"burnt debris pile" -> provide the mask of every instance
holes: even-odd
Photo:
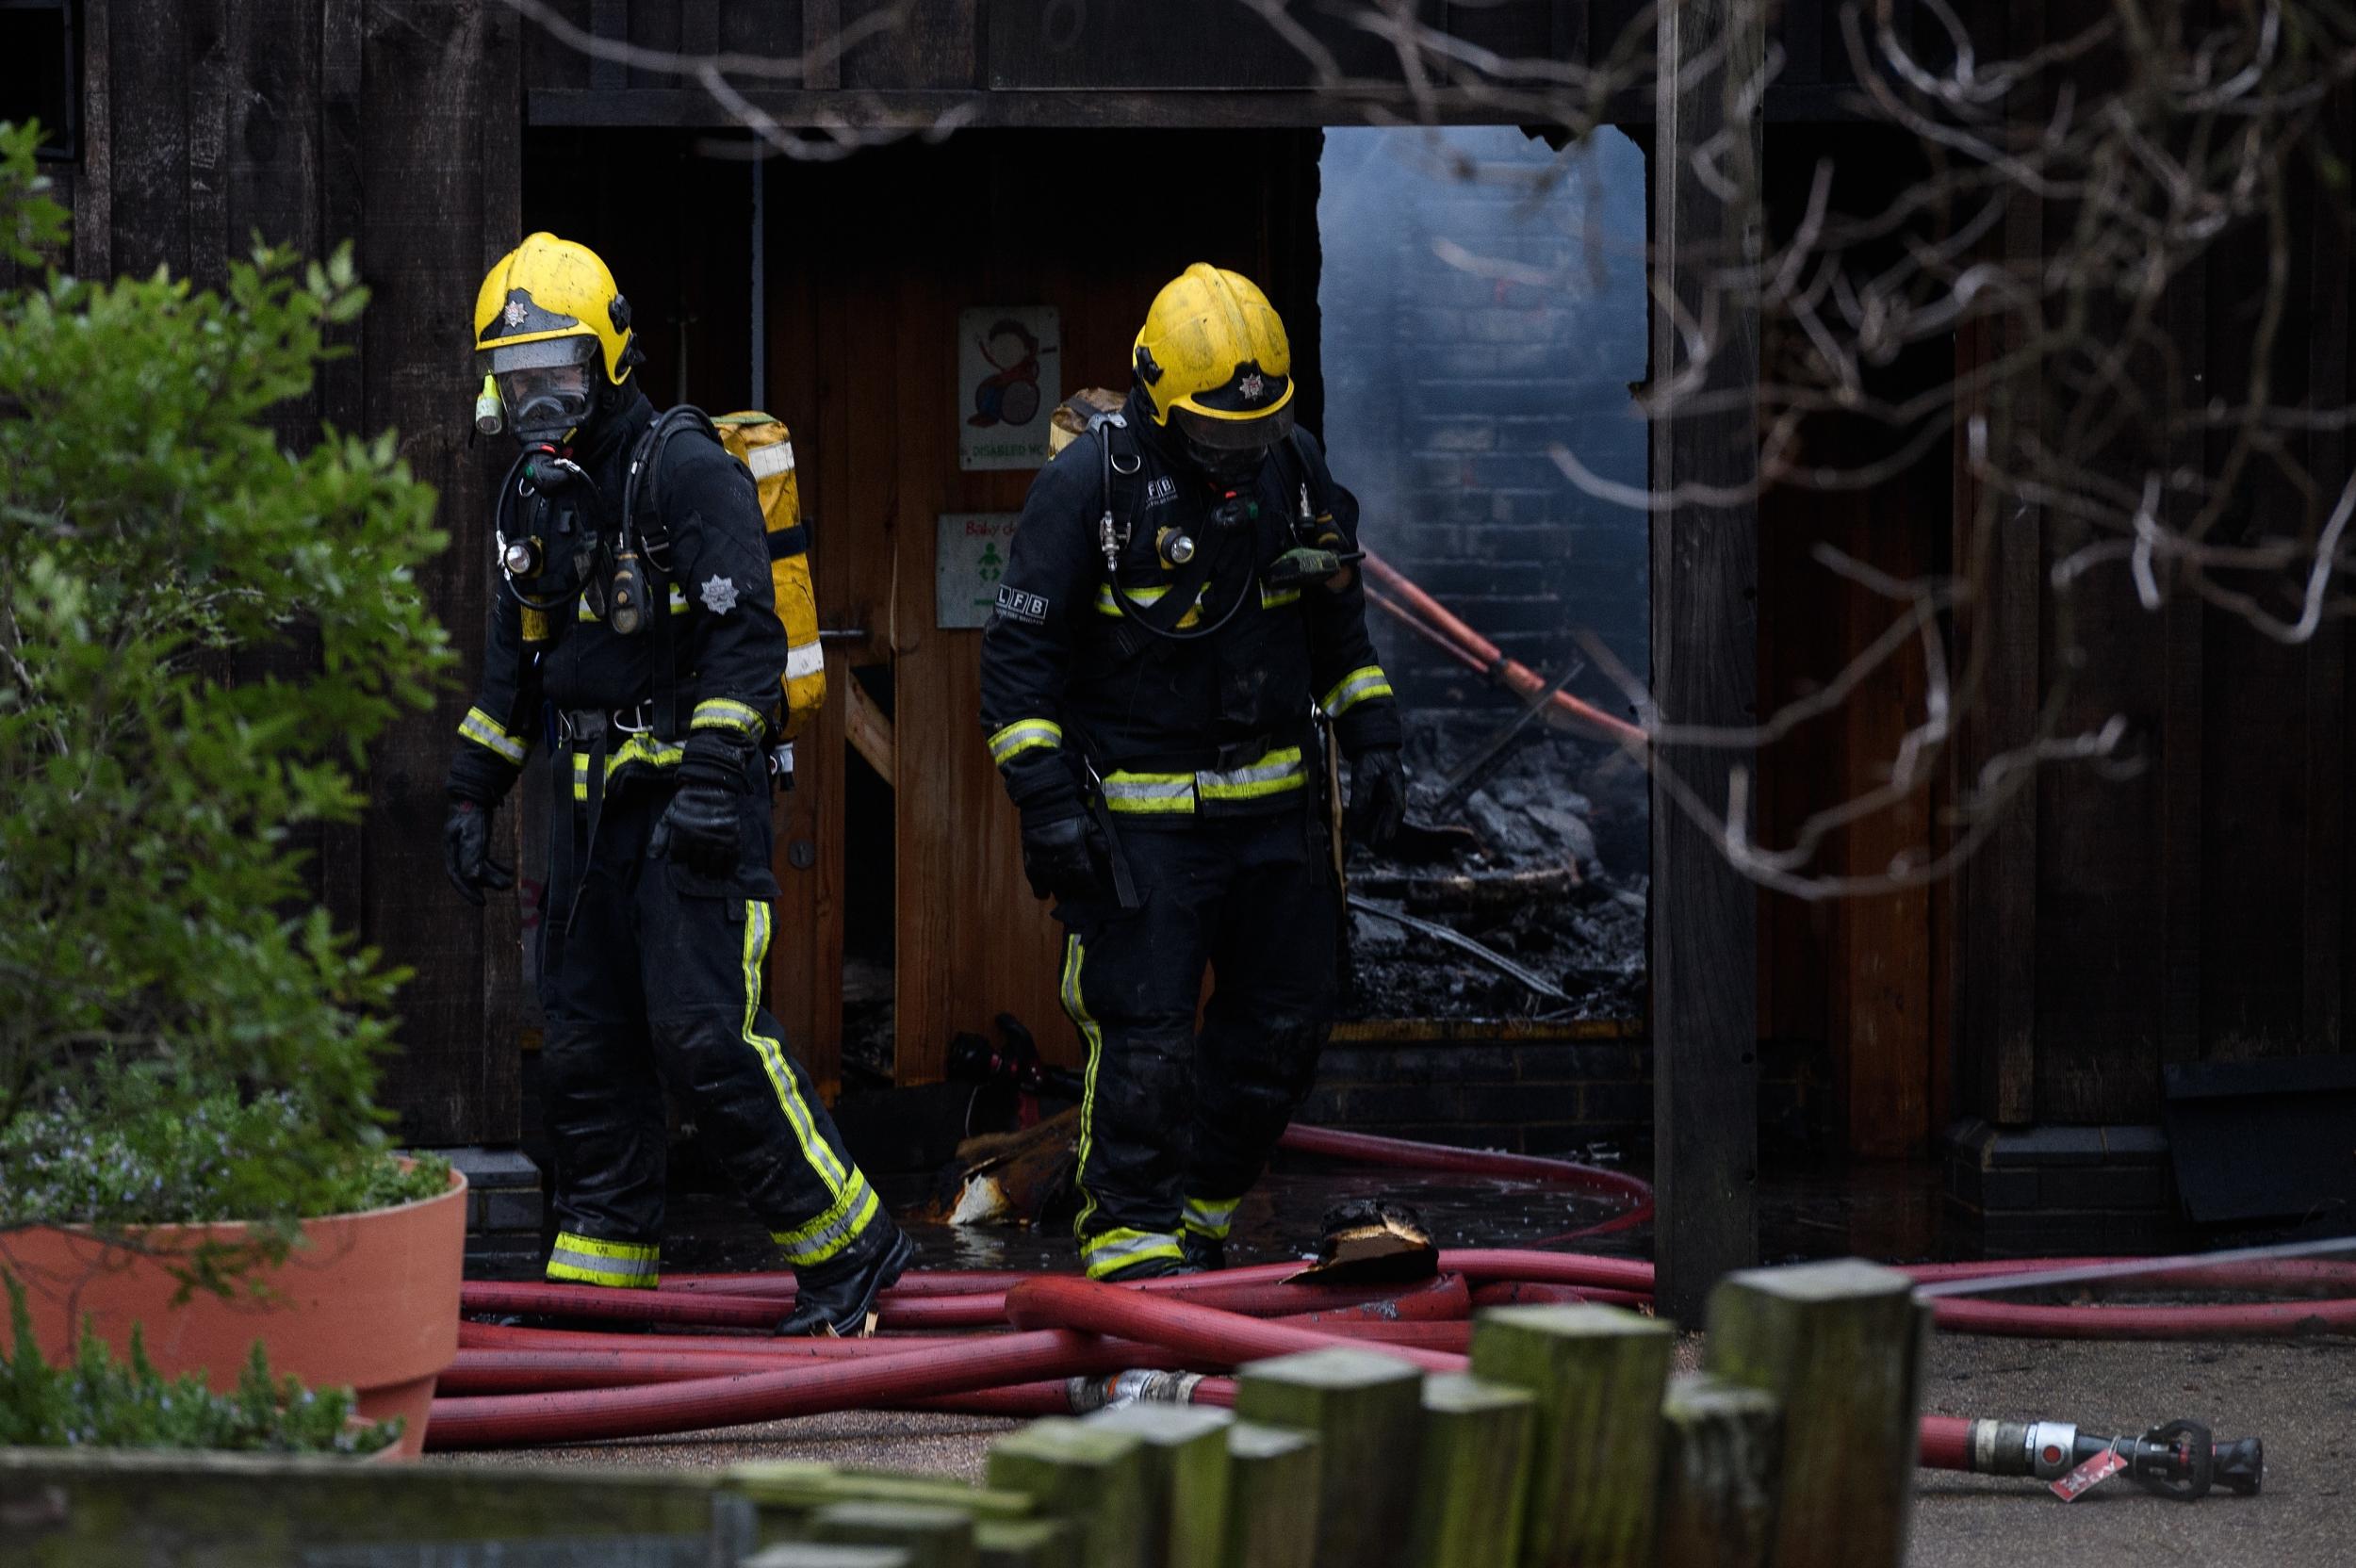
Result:
[[[1416,783],[1408,829],[1386,856],[1354,850],[1348,867],[1353,981],[1345,1016],[1362,1019],[1571,1019],[1632,1017],[1642,1013],[1647,874],[1646,789],[1642,769],[1626,756],[1533,723],[1499,740],[1495,716],[1476,713],[1411,714],[1407,752]]]

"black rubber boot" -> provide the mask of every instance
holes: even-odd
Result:
[[[916,1257],[915,1245],[894,1226],[890,1242],[868,1262],[837,1278],[820,1281],[798,1280],[794,1310],[779,1323],[775,1332],[780,1336],[864,1337],[870,1331],[870,1320],[879,1295],[898,1280]]]
[[[1212,1272],[1226,1268],[1223,1239],[1187,1229],[1181,1234],[1181,1248],[1186,1266],[1197,1271]]]

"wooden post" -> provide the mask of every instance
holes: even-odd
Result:
[[[1461,1373],[1429,1377],[1422,1396],[1423,1429],[1420,1464],[1412,1480],[1416,1493],[1411,1561],[1426,1568],[1487,1568],[1518,1560],[1533,1429],[1533,1397],[1528,1391]]]
[[[1744,498],[1723,506],[1674,499],[1653,514],[1651,542],[1652,698],[1665,725],[1742,727],[1756,723],[1757,446],[1758,331],[1755,311],[1712,295],[1710,276],[1756,253],[1759,241],[1759,78],[1764,9],[1748,0],[1665,0],[1659,9],[1656,130],[1652,155],[1654,278],[1654,306],[1650,380],[1656,390],[1693,374],[1684,397],[1710,399],[1706,412],[1665,411],[1652,421],[1651,489],[1673,498],[1689,486]],[[1748,768],[1748,749],[1673,745],[1656,748],[1651,798],[1650,1009],[1655,1079],[1658,1299],[1664,1314],[1693,1321],[1717,1278],[1756,1260],[1757,1031],[1755,887],[1732,869],[1717,835],[1687,814],[1670,785],[1674,777],[1714,812],[1725,813],[1734,771]],[[1707,363],[1697,366],[1680,322],[1705,324]],[[1683,73],[1714,54],[1719,65],[1678,90]],[[1742,200],[1732,207],[1710,188],[1713,181],[1732,182]],[[1708,180],[1693,165],[1702,157],[1712,165]]]
[[[1081,1534],[1078,1552],[1069,1560],[1084,1568],[1141,1568],[1148,1500],[1144,1446],[1136,1437],[1066,1417],[1048,1417],[1002,1438],[990,1451],[987,1474],[990,1486],[1027,1494],[1044,1514],[1073,1520]]]
[[[732,1467],[726,1475],[726,1485],[769,1511],[810,1512],[834,1503],[858,1502],[905,1503],[954,1508],[981,1520],[1028,1518],[1036,1512],[1031,1497],[1019,1492],[973,1487],[949,1478],[911,1476],[838,1467],[814,1462],[765,1462]]]
[[[1536,1420],[1520,1562],[1528,1568],[1641,1568],[1651,1563],[1659,1445],[1659,1414],[1675,1337],[1673,1325],[1615,1307],[1572,1305],[1492,1308],[1480,1314],[1472,1341],[1472,1370],[1480,1377],[1526,1390],[1535,1396]]]
[[[1354,1348],[1333,1348],[1275,1358],[1244,1367],[1237,1380],[1236,1413],[1245,1420],[1316,1433],[1322,1457],[1318,1488],[1316,1562],[1319,1568],[1374,1568],[1406,1561],[1415,1489],[1391,1479],[1408,1476],[1416,1461],[1421,1415],[1421,1370],[1394,1357]]]
[[[1063,1568],[1078,1555],[1079,1532],[1070,1521],[1051,1519],[1020,1520],[986,1520],[977,1525],[975,1532],[978,1568]]]
[[[974,1568],[977,1560],[973,1515],[953,1508],[926,1504],[873,1502],[845,1502],[827,1505],[811,1515],[807,1527],[807,1537],[815,1542],[899,1547],[907,1554],[908,1568]]]
[[[1658,1561],[1661,1568],[1764,1568],[1774,1519],[1781,1408],[1771,1394],[1705,1376],[1673,1379],[1662,1410]]]
[[[1228,1429],[1227,1503],[1219,1561],[1221,1568],[1310,1568],[1316,1559],[1318,1511],[1316,1505],[1323,1462],[1316,1438],[1304,1432],[1239,1421]]]
[[[1227,1431],[1235,1422],[1232,1413],[1212,1408],[1134,1401],[1086,1416],[1083,1424],[1125,1433],[1137,1439],[1144,1453],[1149,1517],[1144,1560],[1149,1568],[1216,1568],[1224,1521],[1228,1478]]]
[[[1782,1402],[1783,1417],[1771,1560],[1778,1568],[1871,1568],[1902,1561],[1912,1504],[1918,1438],[1920,1365],[1931,1315],[1905,1275],[1862,1261],[1842,1261],[1737,1273],[1722,1282],[1710,1300],[1705,1369],[1731,1383],[1767,1391]]]

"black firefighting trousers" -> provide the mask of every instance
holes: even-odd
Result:
[[[1224,1240],[1236,1210],[1311,1085],[1335,1004],[1337,902],[1319,828],[1291,811],[1270,817],[1200,821],[1182,827],[1124,828],[1121,837],[1140,905],[1124,912],[1113,897],[1060,902],[1055,914],[1067,927],[1060,997],[1088,1049],[1076,1179],[1083,1200],[1075,1228],[1088,1275],[1101,1279],[1179,1255],[1182,1228]],[[1199,1035],[1195,1023],[1206,963],[1215,981]]]
[[[772,935],[771,831],[764,791],[746,795],[739,874],[707,879],[648,851],[648,841],[673,791],[668,779],[643,779],[634,788],[603,793],[592,848],[585,806],[572,810],[573,855],[554,854],[542,931],[542,998],[548,1025],[541,1059],[545,1119],[554,1152],[554,1208],[560,1229],[546,1271],[550,1280],[642,1288],[657,1283],[664,1204],[666,1083],[796,1272],[820,1283],[865,1264],[894,1230],[762,1002],[762,978]]]

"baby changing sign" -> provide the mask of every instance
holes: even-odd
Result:
[[[1060,335],[1058,310],[1053,306],[982,307],[963,309],[958,317],[959,464],[961,470],[1037,468],[1046,463],[1051,416],[1060,401]]]
[[[983,627],[1004,596],[1016,612],[1029,612],[1033,596],[1021,596],[1001,582],[1019,515],[1015,514],[945,514],[938,517],[936,562],[936,625],[943,629],[977,629]],[[1043,619],[1045,600],[1037,606]]]

